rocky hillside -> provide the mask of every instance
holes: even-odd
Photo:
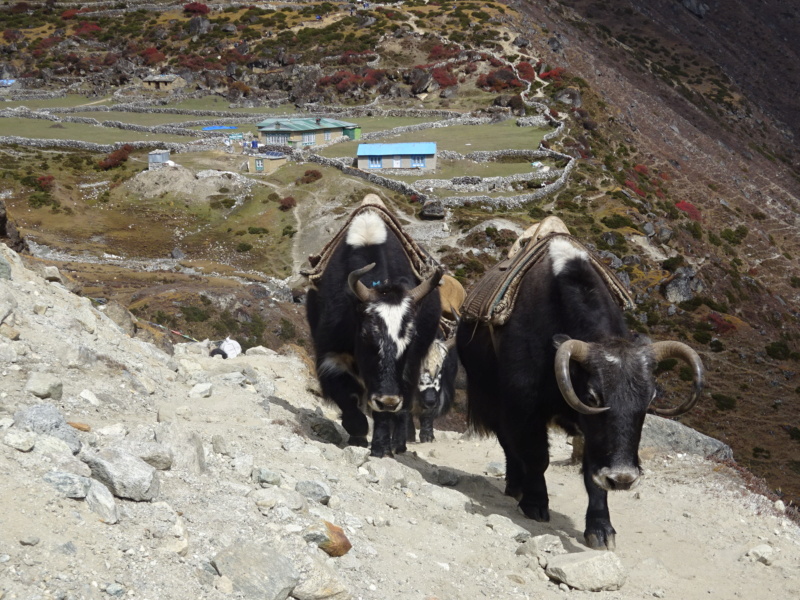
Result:
[[[0,243],[0,352],[3,382],[0,409],[0,598],[246,598],[275,600],[489,598],[549,598],[580,597],[611,598],[791,597],[800,573],[800,528],[785,515],[786,507],[749,491],[735,470],[702,457],[730,453],[724,445],[661,418],[648,421],[642,451],[647,477],[637,492],[615,494],[610,504],[619,539],[617,553],[587,551],[581,535],[585,498],[581,478],[563,434],[553,433],[553,464],[548,474],[554,519],[548,525],[528,521],[516,511],[514,501],[502,495],[503,455],[497,443],[439,431],[435,443],[415,445],[399,459],[371,459],[366,449],[349,447],[330,409],[321,403],[302,356],[287,346],[280,353],[258,346],[233,359],[210,358],[205,343],[177,344],[172,355],[127,334],[101,310],[65,289],[53,268],[39,274],[26,269],[16,253]]]
[[[550,117],[564,123],[564,134],[549,145],[577,159],[569,185],[552,198],[506,215],[519,227],[549,213],[558,214],[580,237],[604,252],[605,259],[629,279],[638,303],[629,326],[655,338],[686,340],[700,352],[709,372],[706,398],[685,421],[733,446],[736,460],[768,480],[771,492],[795,504],[800,496],[800,425],[797,324],[800,289],[798,217],[800,169],[796,150],[798,75],[795,68],[797,8],[779,0],[700,2],[691,1],[435,2],[412,0],[399,6],[377,3],[356,7],[341,3],[286,3],[277,8],[209,3],[125,5],[50,3],[40,7],[22,1],[2,8],[2,77],[18,78],[19,98],[76,91],[142,99],[142,77],[161,72],[179,75],[186,84],[179,96],[214,93],[241,107],[289,102],[315,109],[366,104],[402,110],[411,107],[526,113],[520,92],[530,86],[529,97],[546,105]],[[442,251],[444,262],[469,283],[496,259],[509,235],[496,229]],[[287,320],[264,344],[275,346],[286,332],[298,330],[303,320],[249,308],[236,315],[244,321]],[[487,211],[473,206],[456,208],[447,217],[453,229],[474,230],[487,221]],[[32,178],[47,175],[42,159],[24,160],[26,172],[3,173],[3,180]],[[42,206],[24,210],[31,230],[45,222]],[[670,370],[662,375],[667,387],[680,385],[681,373]],[[70,228],[68,215],[57,214],[58,227]]]

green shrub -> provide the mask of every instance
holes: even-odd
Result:
[[[681,224],[681,227],[695,239],[698,240],[702,240],[702,228],[698,221],[689,221],[689,222]]]
[[[660,361],[657,363],[655,371],[656,375],[666,372],[670,371],[678,364],[678,360],[673,358],[669,358]]]
[[[702,331],[697,331],[693,332],[692,336],[698,343],[705,344],[710,343],[712,336],[708,331],[704,331],[700,330]]]
[[[607,227],[611,229],[616,229],[625,227],[636,228],[634,224],[631,219],[626,216],[617,214],[613,214],[602,218],[601,221]]]
[[[209,315],[207,311],[203,309],[197,307],[191,306],[183,306],[180,310],[184,317],[187,322],[203,322],[209,320]]]
[[[792,354],[785,340],[778,340],[780,341],[772,342],[765,347],[765,350],[768,356],[777,360],[786,360],[790,358]]]
[[[681,255],[677,255],[667,259],[663,261],[661,265],[662,269],[666,270],[670,272],[674,272],[678,268],[684,265],[685,261],[684,257]]]
[[[800,429],[796,426],[789,426],[788,425],[787,430],[791,439],[795,441],[800,441]]]
[[[269,233],[268,229],[261,227],[254,227],[250,226],[252,227],[248,227],[248,233],[254,235],[267,234]]]
[[[694,373],[692,368],[688,366],[683,366],[679,371],[679,379],[683,381],[693,381]]]
[[[791,276],[790,279],[790,283],[791,287],[796,288],[800,288],[800,277],[796,276]]]
[[[278,333],[279,338],[284,341],[288,341],[296,337],[297,333],[295,325],[292,322],[285,318],[280,318],[280,329]]]
[[[711,396],[715,403],[716,407],[720,410],[732,410],[736,408],[737,402],[735,398],[721,393],[712,393]]]
[[[740,225],[734,231],[728,228],[721,230],[720,237],[731,245],[738,245],[744,240],[748,233],[748,229],[744,225]]]
[[[715,339],[711,341],[709,345],[710,349],[714,352],[720,352],[724,350],[724,346],[720,340],[719,339]]]
[[[246,243],[247,242],[242,242],[236,245],[236,251],[242,253],[248,252],[253,248],[252,244]]]
[[[771,459],[771,452],[767,449],[757,446],[753,448],[752,453],[753,458],[758,459]]]

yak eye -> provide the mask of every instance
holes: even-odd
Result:
[[[595,389],[590,387],[588,390],[588,393],[591,399],[592,405],[597,406],[601,406],[602,402],[601,401],[600,395]]]

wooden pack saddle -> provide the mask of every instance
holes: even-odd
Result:
[[[605,282],[617,302],[623,310],[631,308],[635,305],[630,294],[611,269],[584,245],[571,235],[567,227],[558,217],[549,216],[525,231],[509,250],[508,257],[490,269],[470,291],[462,307],[461,316],[468,321],[477,321],[495,325],[503,325],[512,313],[523,277],[532,266],[547,256],[549,242],[559,236],[587,254],[593,267]]]

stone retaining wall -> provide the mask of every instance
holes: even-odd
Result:
[[[77,150],[99,153],[108,153],[118,149],[125,145],[129,145],[136,149],[166,149],[176,153],[206,151],[220,148],[218,143],[200,142],[194,142],[190,144],[183,144],[171,142],[149,141],[117,142],[113,144],[99,144],[74,140],[50,139],[35,139],[16,136],[0,136],[0,146],[7,145],[15,145],[33,148],[50,149]]]

